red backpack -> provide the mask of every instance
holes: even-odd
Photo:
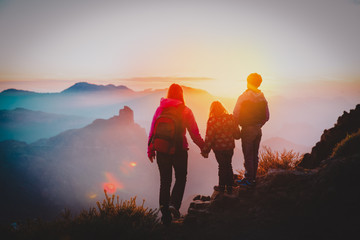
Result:
[[[182,140],[183,142],[182,135],[183,128],[182,119],[183,119],[182,115],[184,107],[180,106],[181,107],[170,107],[164,108],[160,115],[156,119],[154,127],[154,133],[151,140],[150,145],[151,143],[153,149],[158,152],[170,154],[175,154],[176,150],[182,147]]]

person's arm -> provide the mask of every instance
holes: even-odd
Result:
[[[152,148],[151,143],[154,132],[154,127],[156,120],[160,114],[161,113],[161,109],[159,108],[158,107],[153,117],[150,129],[148,140],[148,147],[147,151],[148,157],[152,163],[155,157],[155,150]]]
[[[239,96],[237,100],[236,104],[233,111],[233,116],[236,124],[239,124],[240,118],[240,111],[241,105],[243,101],[242,96]]]
[[[232,115],[231,120],[232,131],[234,139],[238,140],[239,139],[241,138],[241,132],[239,126],[235,121],[234,117]]]
[[[195,120],[194,116],[192,112],[189,108],[185,107],[184,111],[185,125],[189,133],[191,138],[196,145],[201,149],[203,148],[204,144],[204,142],[199,132],[198,126]]]
[[[205,158],[205,156],[207,157],[212,148],[213,143],[214,139],[214,128],[211,120],[209,120],[207,124],[206,134],[205,139],[204,147],[202,149],[202,153]]]
[[[269,108],[268,107],[268,103],[266,100],[266,118],[264,123],[268,121],[270,117]]]
[[[263,122],[261,123],[262,125],[260,126],[263,126],[269,119],[270,115],[268,106],[268,102],[265,100],[266,105],[265,110],[265,118]]]

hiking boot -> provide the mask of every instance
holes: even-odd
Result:
[[[224,196],[226,196],[228,198],[234,198],[238,197],[234,194],[234,187],[232,186],[226,186],[226,193],[225,191]]]
[[[170,225],[172,221],[172,217],[170,212],[165,214],[163,212],[163,214],[161,218],[161,221],[163,225],[168,226]]]
[[[220,192],[220,193],[224,193],[225,191],[225,186],[221,185],[217,186],[214,186],[214,190]]]
[[[253,181],[249,180],[245,178],[242,178],[244,179],[238,180],[236,182],[239,186],[250,187],[254,186],[254,185]]]
[[[169,207],[169,211],[170,211],[174,218],[174,219],[178,219],[180,218],[180,214],[179,210],[177,210],[174,206],[170,205]]]
[[[211,197],[209,196],[201,196],[200,200],[203,201],[210,201],[211,199]]]
[[[233,192],[233,186],[226,186],[226,191],[228,194],[232,194]]]

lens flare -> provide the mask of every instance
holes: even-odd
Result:
[[[123,176],[124,175],[129,176],[134,170],[134,169],[137,165],[137,163],[132,161],[122,161],[121,166],[120,164],[119,169]]]
[[[89,197],[91,199],[93,199],[97,197],[97,194],[90,194]]]
[[[110,194],[114,194],[116,192],[116,188],[115,184],[111,183],[104,183],[103,185],[103,189],[107,191],[106,192]]]
[[[105,171],[105,176],[107,180],[107,182],[103,183],[102,187],[103,187],[104,191],[105,189],[109,194],[113,194],[118,190],[120,190],[124,188],[122,183],[118,181],[112,173],[106,172]]]

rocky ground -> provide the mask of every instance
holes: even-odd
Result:
[[[164,236],[165,239],[303,239],[346,239],[356,237],[360,224],[360,135],[359,128],[360,104],[356,109],[339,117],[338,122],[330,130],[325,130],[320,142],[313,148],[312,153],[308,154],[295,170],[272,170],[266,175],[259,178],[255,187],[249,188],[237,187],[233,194],[222,194],[214,190],[212,197],[200,196],[195,197],[188,210],[188,214],[169,228]],[[333,153],[337,147],[338,153]],[[346,141],[342,141],[345,137]],[[319,159],[321,155],[323,159]]]
[[[360,184],[358,176],[360,168],[360,153],[350,157],[344,158],[332,159],[317,169],[311,170],[275,170],[260,179],[254,188],[237,188],[232,195],[219,193],[215,190],[211,197],[197,196],[191,204],[187,215],[181,220],[171,226],[166,239],[217,239],[221,238],[232,239],[344,239],[356,235],[359,226],[360,200],[359,188]]]
[[[210,196],[196,196],[191,204],[186,215],[182,218],[173,222],[169,227],[155,225],[147,232],[143,232],[148,237],[123,236],[119,232],[119,223],[109,231],[101,231],[95,227],[104,226],[108,229],[108,223],[101,222],[90,229],[98,234],[103,234],[108,239],[168,239],[238,239],[242,240],[263,239],[350,239],[357,238],[360,224],[360,130],[360,104],[356,109],[342,115],[332,129],[325,130],[319,143],[303,159],[296,169],[290,170],[272,169],[267,174],[258,178],[256,186],[249,188],[238,187],[232,194],[223,194],[216,191]],[[89,231],[85,231],[84,236],[79,238],[76,234],[80,228],[72,224],[68,235],[64,235],[68,239],[89,239]],[[40,229],[40,236],[53,236],[45,231]],[[65,239],[58,236],[50,239]],[[8,236],[18,236],[13,234]]]

